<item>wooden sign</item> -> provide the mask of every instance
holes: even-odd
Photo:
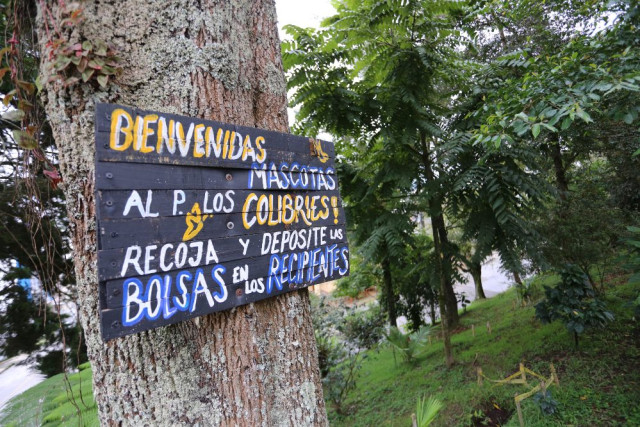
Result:
[[[108,104],[98,104],[96,108],[96,195],[98,230],[98,269],[103,339],[107,340],[250,303],[305,287],[349,275],[349,252],[345,229],[345,220],[334,163],[335,153],[332,143],[282,133]]]

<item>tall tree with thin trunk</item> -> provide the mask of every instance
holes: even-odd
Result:
[[[199,1],[127,1],[104,0],[82,2],[82,20],[67,2],[39,1],[37,25],[41,55],[42,96],[58,148],[74,248],[80,311],[93,370],[94,393],[102,425],[152,425],[169,424],[190,425],[323,425],[327,423],[310,314],[307,290],[292,292],[269,300],[107,342],[101,341],[96,261],[96,230],[94,188],[94,126],[96,102],[108,102],[280,131],[287,131],[286,93],[273,0]],[[61,52],[58,46],[105,40],[116,48],[123,72],[104,87],[90,75],[87,82],[52,80],[52,63]]]

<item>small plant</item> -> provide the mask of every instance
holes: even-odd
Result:
[[[589,328],[603,327],[614,318],[612,313],[607,310],[604,302],[596,297],[593,288],[585,274],[576,266],[569,265],[561,271],[561,281],[555,288],[545,286],[545,300],[536,305],[536,317],[544,323],[548,323],[558,320],[562,321],[569,332],[573,334],[576,349],[578,346],[579,335]]]
[[[543,414],[547,415],[551,415],[557,412],[558,402],[552,398],[551,391],[547,389],[548,390],[541,391],[535,394],[533,399],[537,403],[541,410]]]
[[[458,303],[462,306],[463,310],[463,313],[466,313],[466,308],[471,302],[467,297],[465,293],[463,292],[459,294],[457,294],[457,299]]]
[[[366,310],[354,312],[345,318],[345,322],[340,329],[344,335],[346,340],[349,341],[359,348],[366,349],[370,349],[379,343],[384,338],[385,322],[385,317],[379,305],[373,305]]]
[[[351,354],[345,350],[341,359],[340,363],[331,368],[328,374],[322,381],[325,386],[326,396],[338,414],[343,415],[347,415],[349,411],[344,405],[349,392],[355,388],[356,384],[357,374],[362,365],[362,361],[366,358],[366,354],[357,352]]]
[[[419,354],[423,351],[428,341],[428,337],[430,333],[430,327],[424,326],[418,330],[410,334],[403,334],[397,327],[392,327],[387,335],[387,339],[394,349],[399,351],[404,359],[408,363],[414,363]]]
[[[441,401],[434,397],[433,396],[428,399],[424,395],[422,398],[417,400],[416,411],[416,423],[418,427],[424,427],[428,426],[432,423],[439,412],[444,406]]]
[[[530,304],[534,288],[533,283],[534,282],[533,278],[528,278],[523,280],[521,284],[516,284],[516,290],[521,306],[525,307],[529,302]]]
[[[120,59],[115,48],[101,39],[68,41],[63,35],[64,30],[75,27],[84,20],[83,10],[80,4],[75,2],[66,4],[62,12],[63,18],[60,22],[50,22],[55,30],[55,35],[48,33],[49,39],[46,44],[49,64],[49,81],[59,81],[66,87],[82,81],[86,83],[94,79],[103,89],[107,86],[109,79],[121,73]]]

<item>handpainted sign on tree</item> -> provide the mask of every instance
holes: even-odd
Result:
[[[96,196],[98,227],[98,268],[103,339],[107,340],[254,302],[280,294],[346,276],[349,272],[349,256],[344,217],[334,165],[334,149],[331,143],[270,131],[107,104],[98,104],[96,110]]]

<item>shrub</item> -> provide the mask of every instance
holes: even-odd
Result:
[[[561,281],[555,288],[545,286],[545,300],[536,305],[536,317],[544,323],[548,323],[558,320],[562,321],[569,332],[573,334],[576,349],[578,345],[579,335],[583,333],[585,329],[604,326],[613,319],[613,314],[607,310],[604,302],[597,298],[588,278],[577,266],[569,265],[560,271]]]
[[[345,322],[340,331],[344,334],[346,340],[349,341],[359,348],[370,349],[379,343],[384,336],[385,328],[385,316],[379,305],[372,305],[365,311],[358,311],[353,313],[346,317]]]

